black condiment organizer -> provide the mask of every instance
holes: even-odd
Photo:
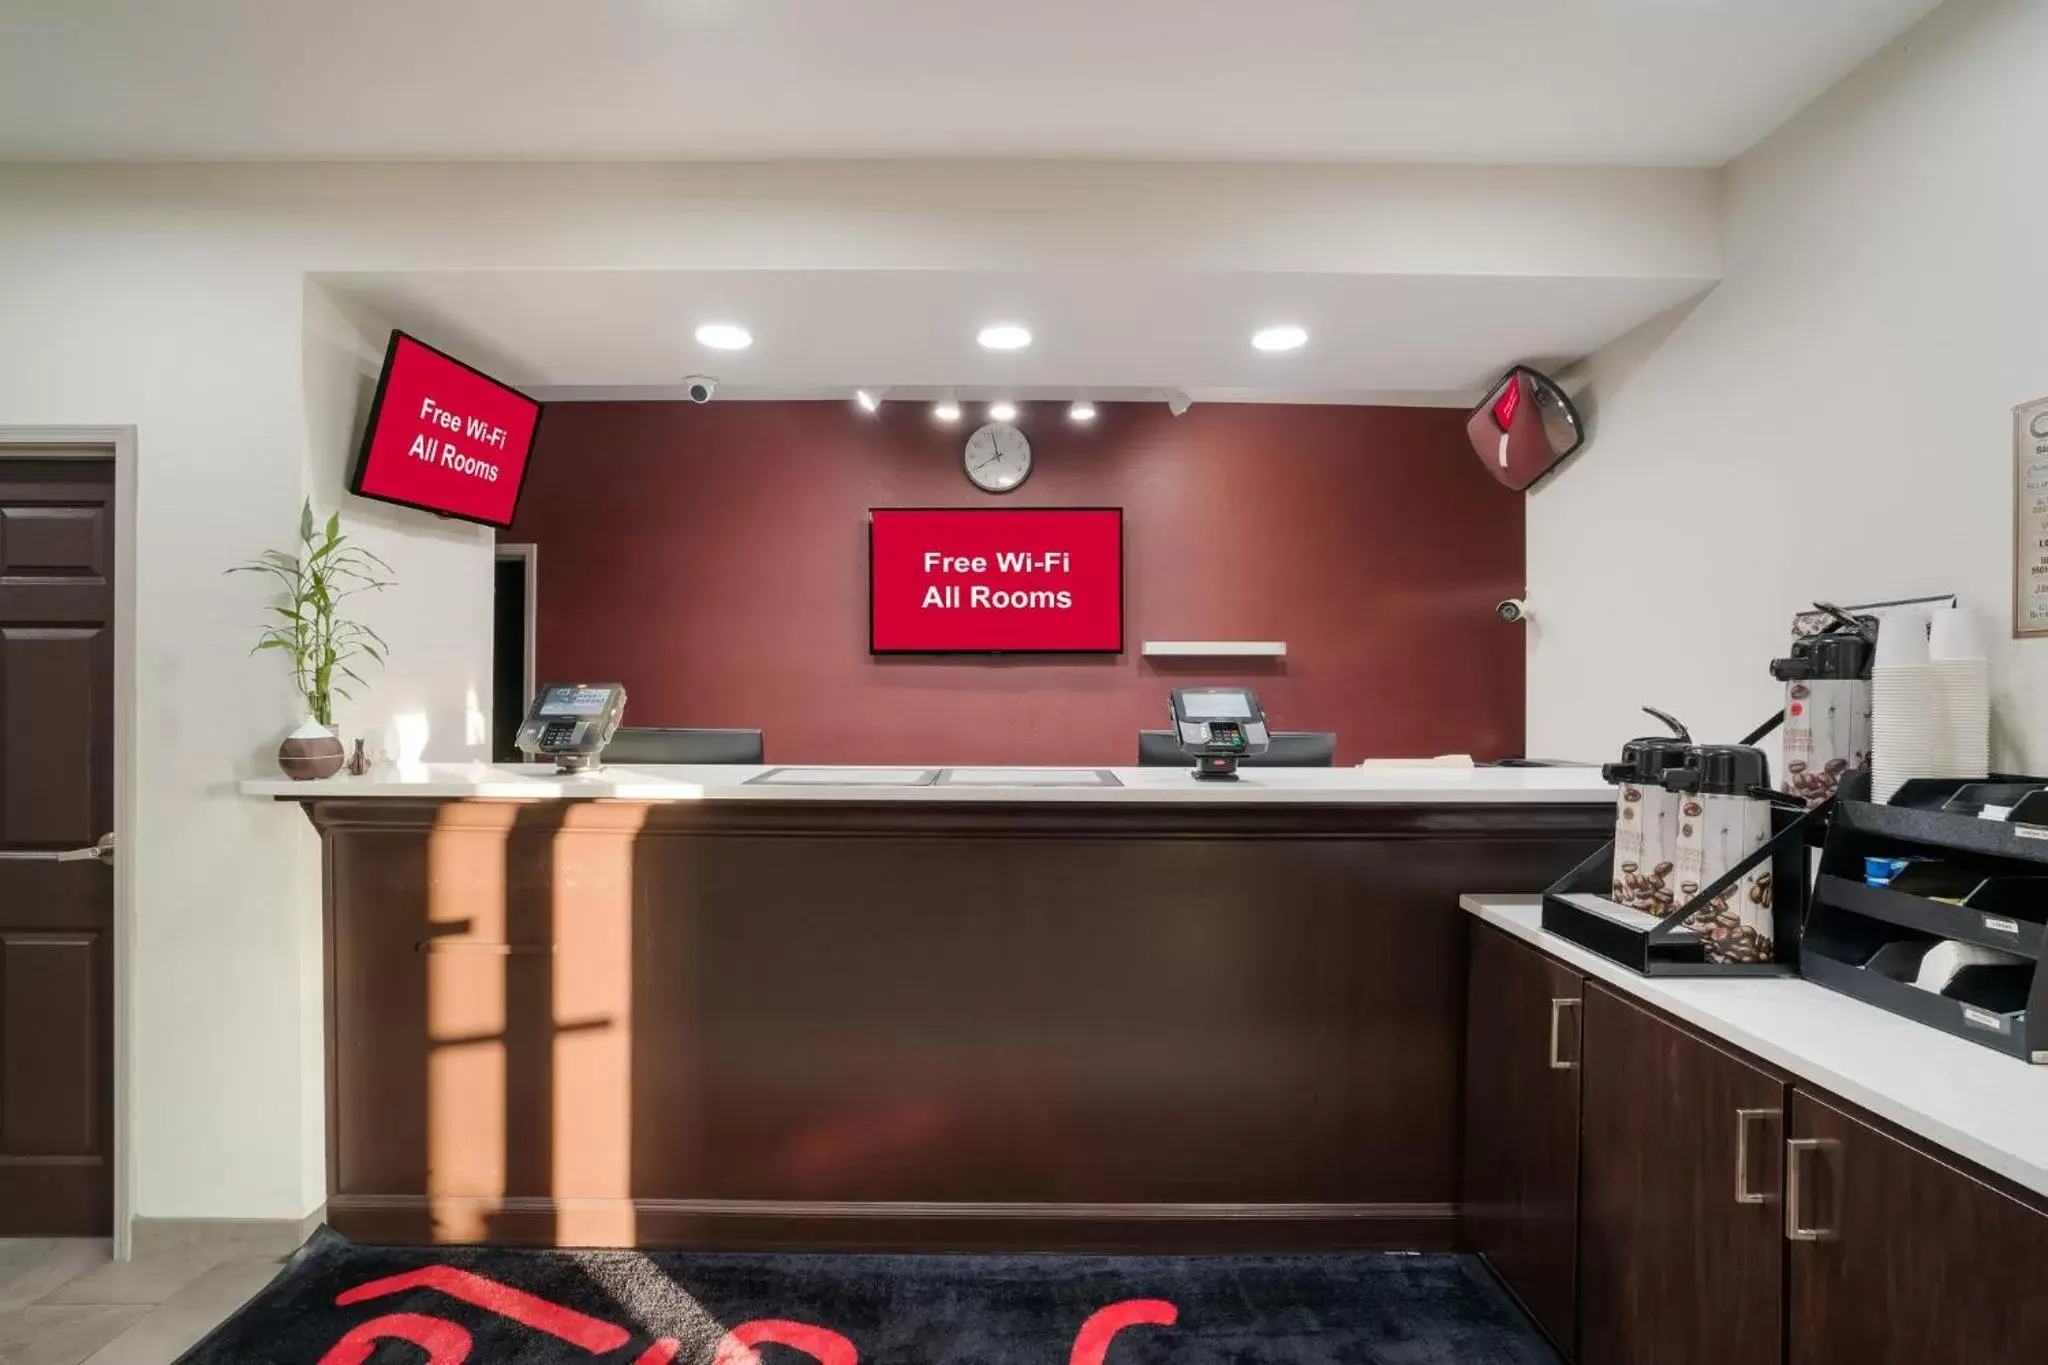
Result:
[[[1568,894],[1589,894],[1611,899],[1614,850],[1612,839],[1545,892],[1541,927],[1644,976],[1731,977],[1786,977],[1799,975],[1800,946],[1808,896],[1807,849],[1810,837],[1826,820],[1827,805],[1808,810],[1779,806],[1772,811],[1772,836],[1756,851],[1651,927],[1637,928],[1561,899]],[[1772,864],[1776,962],[1727,964],[1706,962],[1704,939],[1684,927],[1686,919],[1768,859]]]
[[[1828,833],[1801,942],[1802,974],[1820,985],[2022,1060],[2048,1064],[2048,975],[2040,966],[2048,945],[2048,795],[2028,795],[2048,786],[2048,778],[1993,778],[1989,782],[1920,778],[1905,784],[1887,805],[1870,803],[1864,786],[1844,790]],[[1995,998],[2023,975],[2019,967],[1966,968],[1948,992],[1936,994],[1866,965],[1885,944],[1931,942],[1957,939],[2029,959],[2024,999]],[[1959,905],[1915,893],[1907,887],[1866,885],[1866,857],[1914,857],[1938,860],[1959,876],[1952,889],[1968,888]],[[1975,812],[1985,804],[2008,805],[2042,823],[1981,819]]]

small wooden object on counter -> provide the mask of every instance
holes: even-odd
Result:
[[[286,776],[295,780],[315,780],[331,777],[341,771],[345,762],[345,753],[340,740],[330,730],[309,718],[280,745],[278,756],[280,768]]]

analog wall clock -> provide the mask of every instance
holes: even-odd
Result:
[[[1019,487],[1028,477],[1032,469],[1033,457],[1029,440],[1017,426],[1006,423],[989,423],[980,427],[971,434],[966,443],[963,456],[963,467],[967,477],[977,487],[992,493],[1006,493]]]

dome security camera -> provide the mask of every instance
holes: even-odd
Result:
[[[691,402],[701,404],[711,401],[718,382],[715,377],[698,375],[687,377],[685,381],[686,395]]]
[[[1511,598],[1502,601],[1495,606],[1495,613],[1502,622],[1510,624],[1525,623],[1533,619],[1533,607],[1527,599]]]

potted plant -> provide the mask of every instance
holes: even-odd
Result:
[[[279,619],[264,626],[251,653],[275,649],[288,655],[295,684],[306,705],[306,720],[280,745],[279,762],[285,774],[297,780],[330,777],[344,764],[344,749],[333,727],[333,696],[353,699],[343,681],[364,682],[352,663],[364,659],[383,664],[386,645],[373,629],[338,614],[343,602],[362,591],[380,591],[391,584],[389,565],[373,553],[351,544],[341,532],[338,512],[318,524],[309,500],[302,507],[297,551],[271,550],[228,571],[270,575],[281,590],[281,599],[269,609]]]

